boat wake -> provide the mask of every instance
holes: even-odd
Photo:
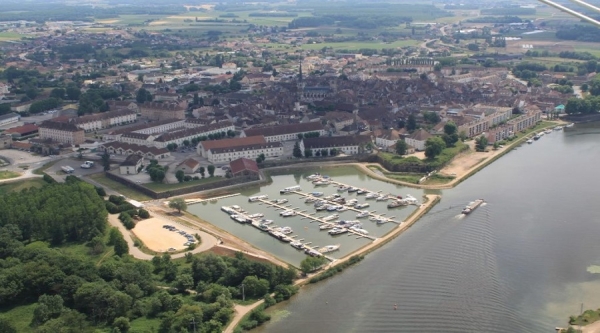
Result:
[[[459,214],[455,216],[454,215],[454,219],[459,220],[461,220],[465,218],[467,216],[464,214]]]

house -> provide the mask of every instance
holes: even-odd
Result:
[[[238,158],[245,157],[243,158],[255,159],[263,154],[267,158],[277,157],[283,155],[283,145],[281,142],[271,143],[264,142],[266,143],[256,143],[250,144],[246,143],[227,146],[222,148],[217,147],[208,149],[206,153],[206,157],[210,163],[218,163],[229,162]]]
[[[5,115],[0,115],[0,126],[3,126],[8,125],[12,123],[18,122],[20,119],[20,115],[16,113],[12,112],[13,113],[3,114]]]
[[[75,125],[71,123],[60,122],[49,120],[43,122],[39,127],[39,137],[41,140],[45,140],[49,139],[56,142],[65,144],[78,145],[85,141],[84,130],[80,129]]]
[[[425,146],[426,140],[432,136],[430,133],[423,129],[418,129],[410,135],[405,138],[405,142],[416,150],[419,151],[423,151],[425,150]]]
[[[83,129],[85,132],[89,132],[107,128],[114,126],[132,123],[137,120],[137,116],[136,112],[129,109],[121,109],[97,114],[87,115],[72,119],[71,122],[75,124],[79,128]]]
[[[185,174],[195,174],[200,166],[200,162],[194,159],[190,158],[183,160],[178,166],[177,164],[176,171],[182,170]]]
[[[234,177],[246,177],[254,179],[259,179],[259,169],[256,161],[245,158],[240,158],[235,160],[234,160],[229,163],[231,175]]]
[[[266,144],[267,142],[263,136],[249,136],[251,137],[239,138],[235,138],[218,140],[210,141],[203,141],[198,144],[197,148],[197,152],[200,156],[204,157],[208,157],[208,151],[212,149],[234,148],[240,146],[262,144]]]
[[[377,130],[375,134],[375,144],[379,147],[388,148],[396,144],[397,141],[401,139],[401,131],[393,129],[387,130]]]
[[[325,136],[326,132],[320,122],[307,122],[305,123],[290,124],[262,127],[257,127],[243,130],[239,137],[260,136],[264,136],[267,142],[277,142],[293,140],[297,140],[299,134],[302,134],[311,132],[315,132],[319,133],[319,136]]]
[[[129,155],[136,154],[145,157],[149,159],[154,159],[158,160],[170,157],[170,153],[167,149],[163,148],[159,148],[126,143],[122,142],[109,142],[98,147],[98,150],[102,152],[106,151],[110,154],[125,155]]]
[[[369,143],[371,143],[371,137],[366,135],[357,135],[355,136],[344,136],[328,137],[304,138],[300,143],[300,148],[303,152],[308,149],[314,152],[318,150],[329,150],[336,149],[337,152],[349,155],[363,153]]]
[[[142,169],[143,161],[144,157],[136,154],[132,154],[127,157],[124,162],[123,161],[119,167],[119,170],[121,175],[129,175],[138,174],[139,172],[140,171],[137,171]]]

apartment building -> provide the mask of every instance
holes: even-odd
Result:
[[[20,115],[16,113],[12,112],[14,113],[3,114],[5,115],[0,115],[0,126],[3,126],[8,125],[12,123],[18,122],[20,119]]]
[[[239,137],[260,136],[264,136],[267,142],[277,142],[295,140],[299,139],[297,135],[312,132],[318,132],[320,136],[325,136],[327,132],[324,129],[320,122],[308,122],[306,123],[290,124],[252,128],[243,130]]]
[[[84,130],[80,129],[75,125],[71,123],[59,122],[48,120],[50,121],[44,121],[39,127],[39,138],[43,140],[47,140],[49,139],[55,142],[66,144],[77,145],[82,144],[85,140],[84,134]]]
[[[113,126],[128,124],[136,121],[137,117],[136,112],[128,109],[122,109],[98,114],[87,115],[72,119],[71,122],[81,129],[82,129],[86,132],[90,132],[112,127]]]
[[[262,154],[268,159],[281,156],[283,153],[283,146],[281,142],[266,142],[268,143],[251,144],[247,144],[230,147],[216,148],[208,149],[206,156],[209,162],[217,164],[228,163],[234,160],[241,158],[253,159],[254,160]]]
[[[313,151],[326,149],[327,150],[335,149],[339,152],[349,155],[357,154],[363,152],[367,144],[371,142],[370,136],[364,135],[358,135],[354,136],[321,137],[315,138],[304,138],[300,143],[300,149],[304,152],[307,148]]]

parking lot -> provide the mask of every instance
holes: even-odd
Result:
[[[154,217],[149,219],[138,222],[132,232],[143,242],[145,246],[154,251],[159,252],[169,252],[182,250],[187,248],[188,238],[183,234],[193,235],[198,232],[181,225],[173,223],[167,220],[158,217]],[[165,225],[172,225],[175,230],[173,231],[162,227]]]
[[[67,174],[62,170],[62,166],[69,166],[75,170],[70,175],[83,176],[96,173],[103,171],[103,168],[100,161],[95,161],[95,165],[88,169],[82,168],[81,169],[81,165],[87,160],[83,159],[81,160],[74,158],[67,158],[59,160],[46,170],[46,173],[53,177],[57,179],[66,177]]]

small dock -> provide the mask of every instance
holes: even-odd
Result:
[[[366,209],[363,209],[363,210],[355,208],[356,207],[347,206],[337,203],[333,201],[327,200],[319,197],[315,197],[308,193],[301,192],[297,191],[293,191],[289,193],[291,193],[306,197],[312,197],[318,200],[322,200],[332,205],[341,205],[345,207],[349,210],[359,213]],[[369,212],[369,217],[374,217],[382,219],[386,219],[387,222],[395,223],[400,225],[401,221],[396,221],[386,217],[384,215],[376,214],[373,212]],[[348,186],[343,184],[341,185],[344,186]],[[335,183],[337,184],[341,184],[342,183]],[[334,183],[333,181],[330,182]]]
[[[311,215],[302,211],[294,209],[290,209],[289,207],[283,206],[267,200],[259,199],[259,201],[263,203],[271,206],[281,210],[290,210],[294,211],[296,215],[300,216],[303,218],[309,219],[320,223],[329,225],[333,227],[340,226],[336,223],[333,223]],[[348,229],[348,232],[356,235],[362,237],[367,238],[372,240],[376,240],[377,238],[372,236],[366,235],[355,231],[351,229]],[[301,193],[299,192],[292,192],[295,193]]]
[[[240,193],[234,193],[236,194],[232,194],[221,196],[203,199],[187,199],[184,201],[188,204],[191,204],[207,202],[215,202],[221,199],[223,199],[233,197],[240,195]]]

